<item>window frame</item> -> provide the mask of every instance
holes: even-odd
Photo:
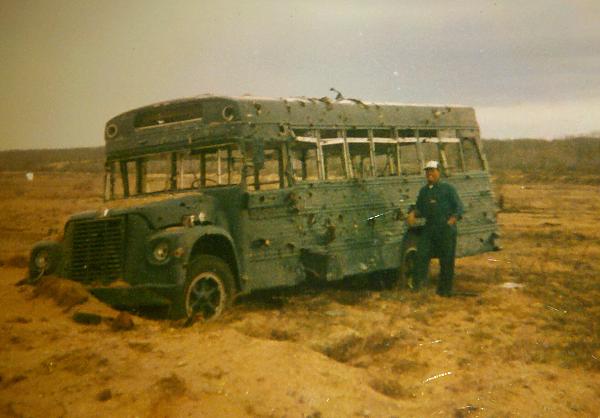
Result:
[[[487,162],[484,157],[479,143],[478,139],[473,137],[460,137],[461,152],[461,156],[463,161],[464,172],[483,171],[488,171]],[[478,168],[474,170],[467,167],[468,163],[468,159],[465,152],[464,143],[469,141],[472,145],[474,153],[478,163]]]
[[[151,196],[163,193],[176,193],[200,190],[205,188],[233,186],[241,183],[232,183],[234,168],[233,151],[236,146],[240,151],[238,142],[232,141],[213,145],[209,145],[176,151],[151,154],[117,160],[108,161],[105,166],[105,200],[112,200],[134,198],[146,196]],[[168,186],[161,190],[148,191],[149,186],[148,174],[151,174],[147,164],[153,161],[161,161],[168,166],[161,174],[167,176]],[[192,184],[199,180],[198,187],[184,187],[184,177],[186,172],[184,168],[185,156],[198,156],[199,167],[198,172],[194,174]],[[202,182],[202,174],[206,167],[206,161],[202,162],[204,156],[209,153],[217,155],[215,162],[217,179],[212,186],[206,184],[206,179]],[[223,168],[223,162],[221,156],[224,151],[226,155],[225,172]],[[221,180],[226,175],[225,183]],[[120,188],[121,192],[116,191]]]

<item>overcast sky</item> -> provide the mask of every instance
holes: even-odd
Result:
[[[0,149],[47,148],[102,145],[104,122],[118,113],[153,102],[205,93],[236,95],[248,93],[265,96],[325,96],[333,86],[349,97],[388,102],[462,104],[475,106],[484,137],[552,137],[600,130],[600,0],[433,1],[307,1],[217,1],[199,0],[177,1],[87,1],[75,0],[29,1],[3,0],[0,10],[0,112]]]

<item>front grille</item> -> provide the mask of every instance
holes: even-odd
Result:
[[[123,260],[125,223],[122,217],[83,221],[76,221],[73,225],[73,234],[69,274],[71,278],[85,281],[94,280],[108,280],[117,278],[121,276]]]

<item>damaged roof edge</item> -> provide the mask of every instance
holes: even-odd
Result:
[[[411,129],[471,129],[476,137],[479,131],[474,108],[468,107],[393,104],[389,103],[365,102],[355,99],[304,98],[300,97],[280,98],[271,98],[252,96],[223,96],[203,95],[157,103],[131,110],[109,120],[105,129],[105,139],[107,143],[122,139],[141,141],[153,140],[168,134],[170,138],[169,142],[177,137],[179,141],[188,141],[191,136],[209,136],[222,131],[222,134],[232,135],[243,127],[252,128],[261,125],[271,125],[280,128],[284,125],[297,128],[340,129],[402,128]]]
[[[206,99],[213,99],[230,100],[236,102],[270,102],[291,103],[295,102],[312,103],[321,103],[335,105],[360,105],[368,107],[386,106],[403,107],[432,108],[470,108],[472,107],[460,104],[432,104],[424,103],[420,104],[412,103],[388,102],[376,102],[353,98],[346,98],[337,100],[327,97],[312,97],[302,96],[280,97],[279,98],[273,97],[245,95],[240,96],[214,95],[210,93],[158,102],[147,105],[138,107],[121,113],[111,119],[116,119],[128,114],[138,112],[144,110],[197,101],[202,101]]]

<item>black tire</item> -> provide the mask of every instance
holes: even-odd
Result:
[[[234,278],[230,268],[222,259],[209,255],[201,255],[194,258],[190,263],[188,274],[183,291],[177,296],[172,308],[172,318],[185,318],[189,320],[197,318],[208,321],[218,318],[232,303],[235,290]]]
[[[401,289],[414,289],[414,278],[416,263],[418,236],[414,235],[409,235],[406,239],[403,245],[402,250],[401,267],[400,265],[398,280],[398,287]]]
[[[59,245],[53,243],[53,244],[35,248],[29,258],[29,275],[30,283],[39,280],[44,275],[49,275],[54,273],[57,269],[59,265],[59,262],[62,256]],[[43,271],[35,264],[35,258],[42,253],[45,253],[48,264]]]

